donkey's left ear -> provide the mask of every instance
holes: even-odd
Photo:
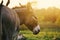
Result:
[[[0,6],[3,5],[3,0],[2,1],[0,5]]]

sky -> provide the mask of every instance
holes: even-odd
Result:
[[[23,5],[27,3],[27,2],[37,2],[33,4],[34,3],[32,3],[32,7],[35,8],[39,9],[43,8],[54,7],[60,8],[60,0],[10,0],[10,3],[8,7],[13,8],[11,7],[20,6],[19,3],[21,3]],[[3,4],[5,5],[7,1],[8,0],[2,0],[5,2]],[[1,0],[0,1],[1,3]]]

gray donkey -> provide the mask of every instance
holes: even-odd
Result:
[[[3,35],[1,36],[0,37],[1,38],[3,38],[0,40],[17,40],[17,35],[19,31],[19,28],[18,30],[20,23],[20,22],[19,18],[17,14],[14,10],[11,9],[6,6],[3,5],[3,0],[2,1],[0,5],[0,33],[1,31],[0,35]],[[8,4],[7,3],[7,5],[8,5]]]

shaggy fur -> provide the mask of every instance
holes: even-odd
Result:
[[[2,5],[1,10],[0,10],[2,18],[0,19],[2,19],[2,23],[0,22],[2,25],[2,34],[3,32],[2,36],[2,40],[14,40],[15,39],[16,40],[17,36],[19,30],[18,30],[20,23],[19,17],[18,17],[17,13],[13,10],[7,7]]]

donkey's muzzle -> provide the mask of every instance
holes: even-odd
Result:
[[[40,31],[40,26],[38,25],[34,28],[33,33],[34,35],[35,33],[35,35],[39,33]]]
[[[40,31],[39,29],[37,32],[36,30],[33,34],[35,35],[39,33]]]

